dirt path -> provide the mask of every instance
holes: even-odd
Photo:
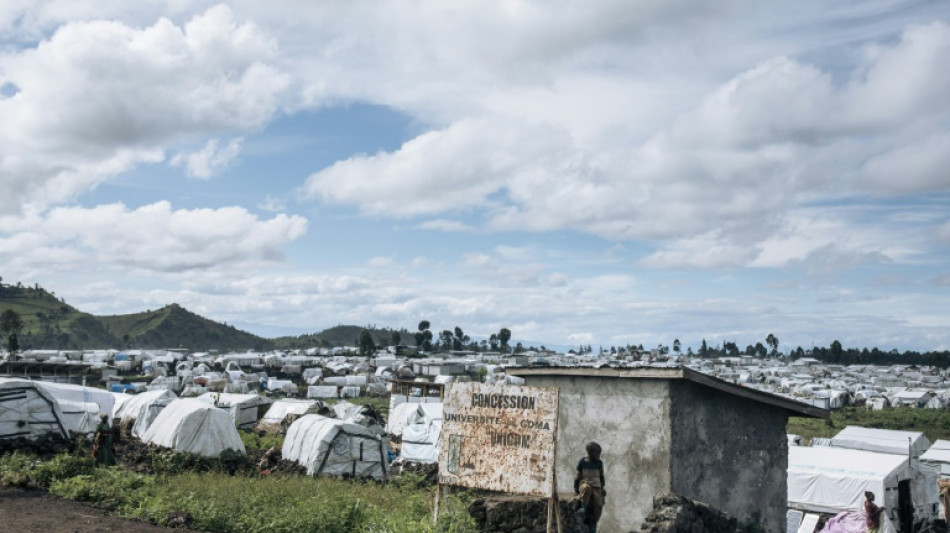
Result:
[[[129,532],[164,533],[194,531],[182,529],[166,529],[141,521],[110,516],[107,511],[82,503],[63,499],[41,491],[33,491],[0,486],[0,531],[9,532],[74,533]]]

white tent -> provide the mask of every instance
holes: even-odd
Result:
[[[259,417],[258,410],[259,406],[271,403],[271,399],[255,394],[214,393],[209,392],[201,395],[197,399],[224,410],[228,412],[236,427],[241,429],[250,428],[258,422]]]
[[[33,381],[18,379],[0,378],[0,440],[22,438],[29,440],[36,440],[43,436],[51,433],[66,438],[68,435],[58,403],[46,390]]]
[[[946,440],[937,440],[925,453],[920,456],[920,461],[938,470],[941,477],[946,478],[950,478],[950,441]]]
[[[80,434],[90,436],[94,434],[99,423],[99,405],[91,402],[77,402],[66,400],[58,399],[57,402],[59,406],[64,425],[71,435],[78,435]]]
[[[442,404],[402,404],[406,405],[416,405],[417,409],[409,414],[402,434],[402,438],[400,455],[404,460],[422,463],[438,463],[439,449],[441,442],[441,432],[443,423]]]
[[[227,413],[205,402],[195,399],[178,399],[171,403],[161,411],[142,436],[143,442],[180,451],[211,457],[220,455],[223,451],[230,449],[244,453],[245,449],[233,422]]]
[[[433,418],[442,419],[443,403],[429,403],[425,404],[413,403],[403,403],[398,405],[390,411],[385,430],[387,434],[401,437],[410,417],[421,407]]]
[[[306,414],[310,409],[323,403],[316,400],[298,399],[291,399],[279,399],[273,403],[258,424],[258,429],[265,431],[278,432],[282,429],[282,425],[288,416]]]
[[[282,449],[283,459],[297,462],[305,467],[309,475],[325,474],[339,476],[367,477],[378,480],[387,479],[389,467],[387,453],[388,444],[385,439],[378,436],[371,430],[358,424],[309,413],[294,421],[289,428]]]
[[[789,448],[788,479],[788,503],[791,508],[815,512],[835,513],[846,510],[863,512],[864,493],[869,490],[876,495],[878,504],[885,508],[889,518],[895,525],[899,523],[898,507],[900,491],[908,491],[912,504],[915,521],[932,521],[937,515],[936,473],[933,469],[902,456],[859,450],[821,446],[817,447],[802,447],[794,446]]]
[[[98,404],[98,414],[105,414],[111,416],[115,400],[113,393],[99,388],[71,384],[37,381],[36,383],[46,389],[50,395],[58,400],[65,400],[73,402],[90,403]]]
[[[880,429],[855,426],[848,426],[831,439],[830,446],[835,447],[869,451],[906,456],[910,452],[914,458],[918,458],[930,447],[931,443],[923,433],[919,432]]]
[[[177,399],[174,393],[167,389],[159,389],[134,395],[121,394],[131,397],[122,401],[114,411],[113,418],[119,418],[122,424],[134,424],[131,430],[132,435],[141,439],[148,427],[165,407]]]

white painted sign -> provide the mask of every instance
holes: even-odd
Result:
[[[554,490],[555,443],[558,405],[558,389],[549,387],[533,387],[499,384],[455,383],[447,388],[444,400],[442,439],[439,461],[440,483],[526,495],[551,496]]]

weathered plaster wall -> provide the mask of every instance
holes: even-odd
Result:
[[[560,391],[556,470],[558,493],[572,493],[577,462],[586,455],[585,444],[592,440],[602,445],[605,470],[607,497],[604,512],[598,530],[606,532],[639,531],[640,525],[652,509],[654,496],[668,492],[670,487],[670,452],[671,446],[669,381],[664,380],[566,376],[525,376],[526,385],[558,387]]]
[[[740,523],[749,521],[756,510],[760,513],[767,532],[780,533],[784,531],[787,502],[787,475],[788,453],[786,433],[787,411],[683,380],[671,382],[672,461],[671,474],[671,491],[709,504],[737,518]]]

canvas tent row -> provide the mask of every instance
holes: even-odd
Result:
[[[172,402],[162,410],[141,437],[143,442],[184,452],[210,457],[214,457],[229,449],[245,454],[245,449],[235,426],[227,412],[217,408],[213,405],[196,399],[179,399]]]
[[[788,504],[791,508],[812,512],[835,513],[847,510],[863,512],[864,492],[869,491],[876,495],[878,504],[884,508],[888,518],[902,531],[901,523],[932,522],[937,512],[936,471],[906,456],[878,453],[869,451],[823,446],[802,447],[794,446],[789,448],[788,478]]]
[[[63,422],[63,418],[57,401],[43,388],[33,381],[7,378],[0,378],[0,441],[19,438],[34,441],[51,434],[64,438],[68,437],[67,429]]]
[[[282,459],[294,461],[305,467],[308,475],[318,475],[322,474],[344,477],[348,476],[381,480],[387,479],[389,475],[389,467],[387,454],[388,446],[386,439],[378,435],[375,431],[355,423],[314,414],[307,414],[293,422],[288,429],[282,449]]]

